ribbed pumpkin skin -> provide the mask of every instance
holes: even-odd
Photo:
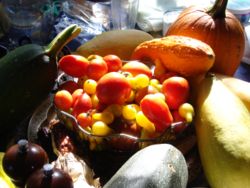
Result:
[[[192,7],[187,8],[181,13],[176,21],[172,24],[168,30],[165,35],[178,35],[187,36],[198,39],[208,44],[214,50],[215,56],[215,62],[211,70],[212,71],[232,76],[235,72],[239,65],[244,53],[245,41],[244,37],[245,37],[243,28],[241,24],[233,14],[228,11],[225,12],[225,18],[214,18],[209,14],[207,13],[207,9],[195,6],[190,6]]]

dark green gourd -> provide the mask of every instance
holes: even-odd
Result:
[[[0,137],[10,130],[17,126],[23,120],[30,115],[33,110],[49,95],[54,86],[57,75],[57,58],[58,54],[64,46],[79,34],[81,30],[77,25],[74,24],[67,27],[61,32],[46,46],[42,46],[35,44],[27,44],[15,49],[0,59]]]

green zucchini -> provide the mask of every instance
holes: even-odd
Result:
[[[79,34],[81,32],[81,28],[74,24],[67,27],[61,32],[46,46],[42,46],[35,44],[27,44],[16,48],[0,59],[0,138],[8,131],[12,130],[31,114],[36,107],[47,97],[53,88],[57,77],[57,58],[58,54],[64,46]]]

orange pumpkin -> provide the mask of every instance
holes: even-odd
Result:
[[[228,0],[216,0],[213,6],[209,9],[203,8],[204,7],[192,6],[184,9],[175,22],[169,28],[165,35],[179,35],[186,36],[198,39],[206,43],[214,50],[215,56],[215,62],[211,70],[211,71],[220,73],[232,76],[235,72],[239,65],[244,53],[245,41],[244,30],[241,24],[235,16],[226,9]]]

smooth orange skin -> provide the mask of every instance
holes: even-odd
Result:
[[[85,112],[80,113],[77,117],[77,120],[80,126],[84,128],[85,128],[92,125],[93,121],[92,120],[91,115]]]
[[[57,108],[61,110],[65,111],[69,110],[73,103],[73,98],[71,94],[72,93],[70,93],[66,90],[60,90],[56,92],[54,96],[54,103]]]
[[[60,70],[61,70],[70,76],[79,78],[85,75],[86,75],[87,68],[89,64],[89,61],[85,58],[83,56],[70,54],[71,55],[66,55],[61,58],[58,63],[58,66]]]
[[[185,103],[188,99],[190,90],[188,81],[183,77],[178,76],[174,76],[165,80],[162,85],[162,93],[165,95],[166,101],[170,109],[178,109],[181,104]]]
[[[73,103],[74,104],[78,97],[82,95],[84,92],[85,91],[81,88],[77,89],[72,93]]]
[[[105,104],[124,104],[126,100],[130,97],[131,90],[131,86],[129,82],[125,77],[125,76],[117,72],[110,72],[101,77],[97,83],[96,92],[96,94],[98,98],[100,103]]]
[[[122,61],[118,56],[111,54],[104,56],[103,58],[106,63],[108,67],[108,72],[116,72],[120,70],[122,66]]]

